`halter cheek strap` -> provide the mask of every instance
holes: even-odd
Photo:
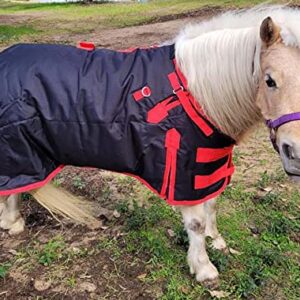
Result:
[[[266,124],[267,126],[270,130],[270,138],[272,143],[275,150],[279,153],[279,151],[278,147],[276,143],[276,133],[278,128],[284,124],[287,123],[300,120],[300,112],[298,112],[294,113],[286,114],[274,120],[266,120]]]

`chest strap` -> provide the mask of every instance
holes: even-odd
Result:
[[[192,121],[193,121],[206,136],[211,136],[209,135],[213,134],[213,130],[201,116],[198,111],[194,108],[191,102],[190,94],[189,93],[186,89],[186,87],[183,87],[180,82],[178,76],[176,72],[173,72],[167,75],[173,89],[173,93],[177,96],[183,108]]]

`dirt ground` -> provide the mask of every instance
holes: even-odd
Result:
[[[30,272],[31,265],[28,263],[26,272],[15,267],[11,271],[0,287],[0,299],[106,299],[158,299],[163,293],[163,287],[158,285],[153,286],[141,280],[146,267],[145,263],[148,259],[147,253],[141,253],[135,257],[129,256],[124,258],[123,264],[118,265],[118,276],[113,272],[116,266],[107,248],[99,248],[99,240],[107,241],[110,237],[122,234],[122,218],[114,214],[115,201],[121,201],[133,193],[142,199],[143,192],[139,184],[132,180],[129,184],[122,184],[124,179],[107,172],[95,170],[88,170],[68,167],[55,179],[58,183],[75,193],[99,204],[98,216],[103,222],[103,228],[98,231],[92,231],[80,226],[76,226],[67,222],[59,223],[46,211],[33,201],[25,200],[22,212],[26,220],[27,230],[18,237],[10,237],[6,232],[0,231],[0,261],[10,260],[15,254],[17,250],[24,248],[26,252],[30,251],[30,247],[36,249],[34,245],[45,242],[57,235],[62,235],[69,248],[73,249],[84,248],[94,252],[87,255],[76,256],[77,263],[70,268],[68,265],[59,267],[51,276],[46,278],[44,266],[36,267]],[[67,40],[74,44],[82,40],[92,41],[99,47],[104,47],[116,49],[124,49],[134,46],[143,46],[159,43],[174,38],[176,34],[185,24],[201,20],[221,10],[206,10],[197,16],[128,28],[104,30],[84,35],[78,34],[71,36],[57,36],[50,42],[62,42]],[[255,156],[251,155],[256,151],[268,158],[269,154],[264,143],[257,148],[257,135],[253,135],[248,143],[241,147],[242,155],[241,154],[242,165],[237,173],[247,176],[247,172],[251,169],[258,174],[262,171],[255,166]],[[67,285],[63,278],[71,278],[78,275],[82,280],[75,288],[71,288],[72,282]],[[5,16],[7,24],[11,23],[13,17]],[[265,131],[263,137],[258,137],[267,143],[267,135]],[[254,175],[252,171],[249,177],[249,186]],[[275,161],[269,161],[269,165],[273,167]],[[17,18],[30,18],[31,16],[26,15]],[[275,166],[280,165],[276,159]]]

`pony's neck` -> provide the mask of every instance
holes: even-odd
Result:
[[[178,38],[175,45],[176,49],[176,60],[188,83],[188,88],[198,102],[199,102],[207,116],[226,134],[237,140],[252,126],[261,118],[260,112],[255,104],[258,76],[260,71],[259,64],[259,59],[260,47],[257,29],[253,28],[221,30],[204,33],[197,37],[189,38],[182,35]]]

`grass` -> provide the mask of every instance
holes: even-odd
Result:
[[[55,239],[48,241],[48,242],[38,254],[38,262],[44,266],[48,266],[53,263],[59,260],[63,255],[63,249],[65,248],[65,244],[61,237],[56,237]]]
[[[0,44],[19,40],[20,39],[25,36],[31,36],[39,32],[35,29],[31,26],[18,26],[4,25],[0,25]]]
[[[115,267],[107,273],[109,286],[114,284],[115,280],[125,280],[127,273],[121,270],[123,265],[130,265],[134,269],[136,265],[145,264],[140,280],[151,287],[163,287],[157,299],[167,300],[180,299],[211,299],[208,290],[200,285],[190,276],[186,260],[186,253],[188,246],[187,234],[183,229],[180,215],[150,192],[145,192],[148,205],[142,208],[135,203],[131,206],[132,199],[118,203],[116,208],[121,215],[121,219],[110,221],[110,228],[122,224],[122,235],[106,235],[100,234],[95,243],[77,249],[70,247],[67,236],[56,235],[43,244],[33,241],[20,250],[15,258],[0,265],[0,277],[5,278],[11,269],[21,265],[25,273],[38,268],[54,281],[63,278],[56,274],[67,273],[62,281],[66,289],[75,290],[81,279],[82,273],[71,272],[79,261],[87,262],[104,253],[109,254],[109,260]],[[273,191],[262,194],[247,191],[241,179],[229,187],[219,200],[220,214],[218,221],[220,230],[230,247],[238,251],[238,254],[225,255],[209,247],[210,243],[208,239],[208,252],[211,260],[220,272],[221,280],[221,290],[230,293],[228,299],[263,299],[273,294],[275,299],[283,299],[294,300],[299,299],[299,285],[300,281],[299,262],[300,247],[296,237],[300,235],[299,216],[299,192],[294,189],[288,192],[276,188],[276,177],[272,172],[267,179],[264,175],[257,179],[257,186],[264,186],[263,182],[274,187]],[[132,181],[126,182],[132,186]],[[287,199],[284,203],[281,199]]]
[[[249,6],[249,1],[245,0],[228,1],[224,0],[205,1],[191,0],[182,1],[178,0],[154,0],[144,4],[140,4],[135,2],[129,4],[125,3],[111,4],[107,3],[103,4],[84,5],[76,3],[60,4],[46,4],[9,2],[0,0],[0,15],[13,15],[11,22],[24,22],[22,17],[26,17],[26,22],[29,26],[26,33],[23,31],[22,36],[30,36],[33,30],[36,34],[32,39],[39,37],[47,40],[56,35],[66,34],[66,43],[68,40],[68,35],[73,34],[84,34],[98,32],[106,28],[117,28],[138,25],[157,21],[167,16],[191,12],[198,10],[204,7],[242,7]],[[14,38],[10,38],[12,29],[21,31],[21,28],[16,28],[8,26],[7,31],[3,33],[4,27],[0,33],[0,43],[15,41],[20,35],[13,35]],[[262,3],[265,1],[251,1],[251,5]],[[5,38],[1,38],[2,33]]]
[[[78,16],[79,17],[84,17],[96,15],[115,17],[123,15],[127,16],[134,16],[134,14],[143,12],[145,14],[165,15],[190,11],[194,9],[198,9],[205,6],[219,6],[226,7],[249,6],[249,1],[245,0],[236,0],[232,1],[222,0],[205,1],[191,0],[152,0],[147,3],[141,4],[135,2],[129,3],[123,3],[114,4],[104,3],[89,5],[85,5],[74,3],[61,4],[55,3],[42,4],[34,3],[14,3],[3,1],[0,2],[0,14],[7,14],[23,12],[57,12],[71,18]],[[260,0],[251,1],[251,5],[259,4],[265,2]]]
[[[5,278],[8,273],[9,269],[11,265],[9,262],[4,263],[0,264],[0,278]]]
[[[231,255],[227,256],[212,249],[208,249],[211,259],[221,273],[222,283],[222,289],[230,293],[232,299],[236,299],[254,297],[258,299],[270,293],[269,287],[280,282],[281,286],[290,287],[284,289],[286,299],[297,299],[299,292],[299,275],[297,255],[300,249],[298,244],[290,239],[289,234],[293,232],[299,232],[299,224],[297,219],[286,217],[283,212],[279,210],[275,201],[279,201],[281,195],[272,196],[273,201],[263,201],[260,205],[252,202],[254,195],[244,190],[242,185],[228,189],[222,197],[220,205],[231,206],[230,214],[221,215],[219,219],[220,228],[230,246],[238,250],[241,255]],[[126,237],[127,250],[135,255],[141,252],[150,254],[148,262],[150,272],[145,279],[153,284],[161,281],[165,281],[165,293],[161,299],[200,299],[196,297],[208,295],[206,290],[189,279],[188,270],[185,264],[185,258],[187,247],[187,235],[182,229],[180,218],[171,208],[167,207],[158,199],[151,197],[151,206],[147,209],[135,206],[134,211],[128,213],[123,207],[120,212],[126,212],[126,226],[128,233]],[[249,228],[250,223],[259,227],[260,234],[253,234]],[[291,203],[289,214],[295,215],[295,206]],[[174,238],[168,235],[168,227],[174,231]],[[187,292],[185,286],[189,287]]]

